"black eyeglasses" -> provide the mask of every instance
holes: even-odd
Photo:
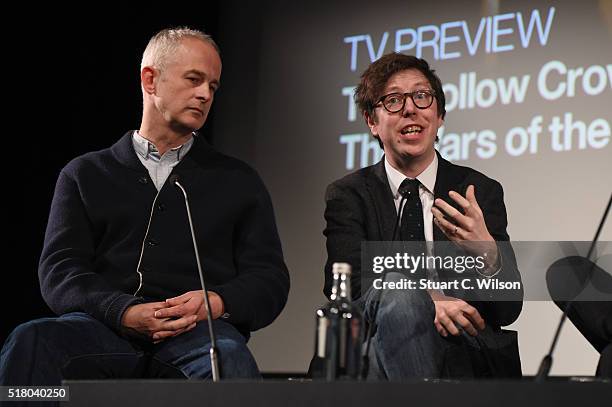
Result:
[[[403,110],[405,106],[406,98],[410,97],[416,107],[420,109],[427,109],[432,105],[435,93],[433,90],[423,89],[425,90],[418,90],[413,92],[401,93],[391,93],[381,97],[375,105],[382,104],[385,109],[390,113],[396,113]]]

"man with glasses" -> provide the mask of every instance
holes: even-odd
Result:
[[[330,296],[332,263],[342,261],[352,264],[355,296],[364,309],[365,319],[374,331],[370,356],[371,365],[378,367],[370,376],[395,380],[414,378],[509,376],[520,376],[521,370],[515,333],[499,329],[513,322],[521,311],[522,301],[492,302],[470,302],[452,296],[452,292],[437,289],[423,290],[375,290],[370,286],[362,287],[361,246],[362,241],[449,241],[470,252],[480,252],[486,246],[487,260],[482,272],[486,278],[501,275],[520,282],[513,253],[499,250],[495,241],[509,241],[502,187],[499,183],[472,169],[455,165],[442,158],[434,148],[438,130],[443,125],[445,114],[445,97],[440,80],[424,59],[393,53],[382,57],[366,69],[356,90],[355,99],[373,136],[377,138],[385,154],[379,163],[351,174],[331,184],[327,189],[325,215],[328,258],[325,271],[325,295]],[[405,275],[389,272],[385,277],[388,282],[399,281]]]

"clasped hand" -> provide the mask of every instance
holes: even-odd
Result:
[[[157,343],[165,339],[179,335],[194,328],[197,322],[208,319],[202,290],[196,290],[168,299],[163,302],[156,302],[139,304],[128,307],[122,318],[122,325],[129,334],[145,338]],[[218,294],[209,291],[209,300],[213,319],[217,318],[224,313],[224,303]]]

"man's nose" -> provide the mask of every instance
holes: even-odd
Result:
[[[417,108],[414,103],[411,97],[407,96],[405,100],[404,107],[402,112],[402,116],[407,117],[416,113]]]
[[[197,92],[196,97],[199,100],[203,103],[205,103],[212,99],[212,92],[208,84],[203,84],[203,85],[197,88]]]

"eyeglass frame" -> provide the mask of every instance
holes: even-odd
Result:
[[[380,103],[386,111],[390,113],[397,113],[401,111],[405,108],[406,102],[408,95],[416,108],[423,110],[427,109],[431,107],[435,98],[436,92],[432,89],[422,89],[411,92],[402,93],[400,92],[392,92],[382,96],[379,99],[373,106],[378,106]],[[402,106],[401,108],[395,111],[389,110],[383,102],[384,99],[392,95],[401,95],[403,99]],[[428,106],[422,107],[418,106],[414,100],[414,95],[420,93],[425,93],[432,97]]]

